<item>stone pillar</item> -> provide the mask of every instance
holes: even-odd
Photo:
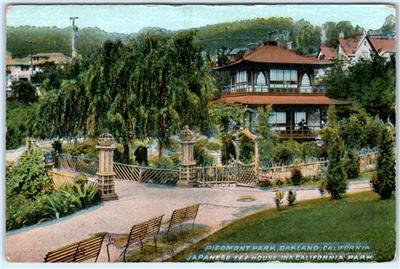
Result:
[[[115,148],[113,144],[113,138],[111,134],[103,134],[99,136],[97,145],[96,147],[99,151],[99,169],[97,173],[98,177],[97,181],[101,192],[101,199],[104,201],[111,200],[115,200],[119,198],[115,192],[115,187],[114,180],[115,174],[113,170],[113,152]]]
[[[188,187],[192,187],[197,185],[194,168],[196,164],[193,154],[194,146],[193,132],[189,128],[187,125],[183,129],[180,134],[181,154],[181,162],[180,173],[179,177],[178,186]]]

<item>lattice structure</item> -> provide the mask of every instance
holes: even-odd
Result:
[[[114,169],[116,173],[116,179],[131,180],[143,183],[149,183],[170,184],[174,184],[178,181],[179,177],[179,170],[175,169],[167,169],[148,167],[144,167],[119,163],[114,163]]]
[[[254,187],[256,186],[258,181],[257,170],[254,164],[248,165],[241,164],[237,164],[238,173],[236,185]]]

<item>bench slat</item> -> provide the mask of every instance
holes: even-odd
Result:
[[[106,233],[101,233],[93,236],[89,238],[60,248],[49,252],[46,256],[44,262],[79,262],[87,260],[93,258],[97,258],[101,250],[101,247]]]

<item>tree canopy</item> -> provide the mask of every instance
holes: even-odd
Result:
[[[106,41],[103,46],[93,57],[89,65],[82,67],[78,76],[74,79],[63,79],[60,88],[55,91],[49,90],[41,102],[38,109],[43,116],[37,123],[37,128],[41,135],[49,135],[55,137],[73,137],[84,135],[95,137],[104,132],[111,132],[116,140],[124,146],[124,160],[129,161],[130,144],[134,138],[152,137],[158,141],[160,155],[172,136],[177,133],[183,125],[188,125],[197,130],[205,130],[208,126],[208,100],[213,96],[216,89],[208,66],[204,61],[201,55],[201,48],[193,42],[195,32],[189,32],[174,34],[153,31],[142,33],[136,40],[126,43],[118,41]]]
[[[394,59],[388,61],[377,53],[374,53],[371,60],[363,59],[348,68],[338,61],[332,69],[328,72],[324,82],[326,86],[327,92],[331,97],[339,99],[348,99],[360,104],[368,113],[374,116],[378,115],[381,119],[385,120],[389,117],[393,122],[395,118],[395,98],[396,76],[395,64]]]

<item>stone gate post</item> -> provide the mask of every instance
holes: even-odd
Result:
[[[196,165],[193,154],[194,146],[193,132],[189,128],[188,126],[185,126],[180,134],[181,154],[181,164],[179,177],[178,186],[191,187],[195,186],[197,184],[195,176],[195,172],[194,168]]]
[[[101,192],[101,198],[103,201],[119,199],[115,191],[115,187],[114,180],[115,174],[113,170],[113,152],[115,148],[113,144],[114,140],[111,134],[103,134],[99,136],[98,141],[96,148],[99,150],[99,169],[97,173],[98,177],[97,181]]]

